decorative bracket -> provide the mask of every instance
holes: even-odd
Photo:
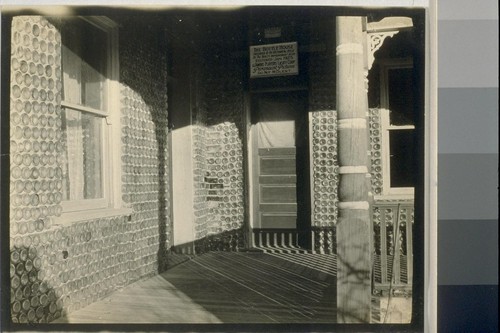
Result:
[[[369,48],[368,53],[367,51],[368,61],[368,70],[370,70],[373,64],[375,57],[374,58],[374,53],[379,50],[382,46],[384,41],[387,37],[392,37],[400,31],[398,30],[394,30],[392,31],[367,33],[367,44]]]
[[[388,37],[392,37],[400,31],[405,29],[409,29],[413,27],[413,22],[411,18],[407,17],[385,17],[381,21],[368,23],[366,28],[367,36],[367,63],[368,71],[372,67],[374,60],[374,53],[380,49],[383,44],[384,40]]]

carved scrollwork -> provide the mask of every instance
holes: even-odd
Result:
[[[369,52],[368,53],[368,71],[372,67],[374,60],[374,56],[375,52],[379,50],[382,46],[384,41],[387,37],[392,37],[400,31],[394,30],[393,31],[377,32],[367,33]]]

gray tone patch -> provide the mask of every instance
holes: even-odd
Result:
[[[438,251],[440,260],[438,262],[438,285],[479,285],[498,284],[498,220],[440,220],[438,226]]]
[[[498,87],[498,20],[471,20],[469,21],[458,20],[454,21],[439,21],[438,38],[439,42],[438,51],[439,56],[438,83],[438,87]]]
[[[450,153],[498,153],[498,88],[439,88],[438,95],[439,104],[438,108],[439,126],[438,132],[439,138],[439,153],[449,154]]]
[[[498,19],[498,2],[493,0],[479,0],[475,1],[463,0],[440,0],[438,3],[438,10],[439,20],[487,20]]]
[[[438,219],[451,219],[471,220],[498,219],[498,154],[438,154]]]

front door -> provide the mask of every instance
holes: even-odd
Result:
[[[264,93],[252,95],[252,146],[254,202],[253,217],[253,228],[269,230],[284,229],[297,229],[302,223],[301,218],[304,214],[299,213],[307,200],[303,185],[306,178],[305,172],[306,168],[304,164],[307,146],[307,96],[304,92],[297,91],[293,92]]]

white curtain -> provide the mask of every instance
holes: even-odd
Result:
[[[66,200],[94,199],[103,197],[102,173],[103,161],[102,141],[103,119],[99,116],[72,109],[64,109],[64,116],[63,131],[65,131],[67,160],[63,167],[64,177],[63,193]],[[85,106],[104,111],[105,77],[106,54],[102,41],[107,38],[100,32],[85,29],[81,26],[76,26],[68,30],[62,46],[63,86],[63,100],[71,104]],[[95,45],[86,45],[77,37],[83,34],[88,37],[95,37]],[[96,52],[86,52],[89,47],[96,47]]]
[[[258,123],[256,124],[258,136],[258,148],[265,148],[288,147],[295,147],[295,134],[296,128],[294,112],[296,111],[293,107],[291,108],[289,102],[280,102],[279,100],[265,99],[260,99],[258,109]]]
[[[69,188],[69,192],[67,198],[71,200],[75,200],[84,199],[84,172],[83,168],[84,164],[83,159],[84,157],[83,144],[82,116],[81,112],[67,109],[65,110],[66,116],[66,134],[67,162],[67,171],[66,181],[69,182],[69,186],[65,186],[65,188]]]
[[[82,69],[80,57],[69,49],[69,48],[63,45],[63,69],[64,97],[64,101],[72,103],[81,105],[82,101],[81,91],[82,77],[81,69]]]

